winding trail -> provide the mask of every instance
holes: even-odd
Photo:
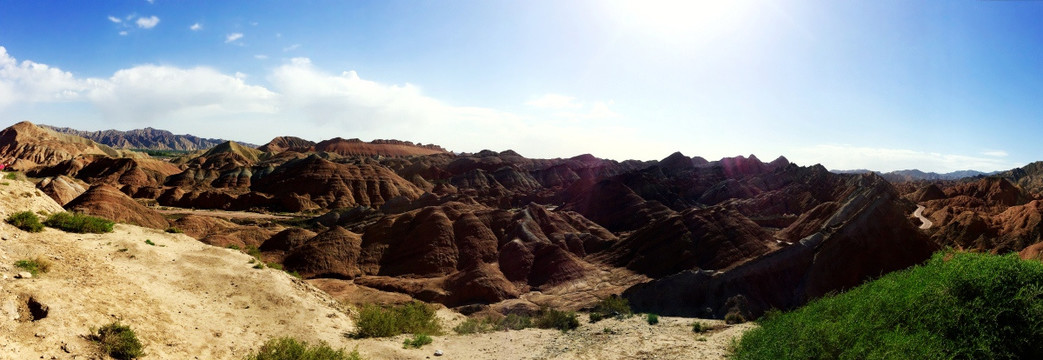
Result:
[[[914,211],[913,216],[919,219],[922,223],[919,228],[922,229],[928,229],[933,226],[933,222],[922,215],[923,211],[925,210],[925,206],[921,205],[917,205],[917,209]]]

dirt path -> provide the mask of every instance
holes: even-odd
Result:
[[[224,218],[225,219],[240,219],[279,220],[292,219],[293,217],[289,216],[257,213],[244,211],[236,211],[192,209],[165,207],[160,208],[155,208],[156,211],[165,215],[197,215]]]
[[[933,226],[933,222],[922,215],[922,213],[925,209],[925,207],[921,205],[917,205],[917,209],[914,211],[913,216],[919,219],[922,223],[919,228],[922,229],[928,229]]]

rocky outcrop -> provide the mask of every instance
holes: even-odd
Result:
[[[93,186],[84,193],[65,205],[66,210],[97,216],[119,222],[158,229],[166,229],[170,224],[163,215],[140,204],[114,187],[107,185],[101,184]]]
[[[78,136],[115,148],[128,149],[175,150],[183,151],[202,150],[216,146],[227,140],[202,138],[187,134],[181,135],[175,135],[169,131],[156,129],[149,127],[126,131],[113,130],[89,131],[82,131],[69,128],[40,125],[60,133]]]
[[[41,180],[37,185],[38,188],[53,199],[59,204],[63,206],[82,194],[87,191],[90,185],[79,180],[62,175],[55,177],[48,177]]]
[[[314,147],[316,143],[298,137],[288,136],[280,136],[274,138],[266,144],[259,147],[257,149],[263,152],[280,153],[285,151],[306,152],[316,151]]]
[[[288,211],[303,211],[354,207],[360,205],[377,207],[396,197],[402,197],[412,200],[418,199],[423,192],[413,184],[384,167],[368,164],[349,164],[332,162],[317,156],[310,156],[304,159],[290,161],[276,168],[268,175],[255,179],[251,189],[267,194],[271,194],[282,208]]]
[[[135,156],[141,157],[146,155],[130,152],[120,151],[81,137],[58,133],[52,130],[39,127],[27,121],[22,121],[0,131],[0,163],[7,163],[14,169],[24,171],[33,169],[39,166],[48,166],[80,157],[94,155],[114,157]]]
[[[414,144],[406,141],[390,140],[375,140],[371,142],[364,142],[358,139],[345,139],[337,137],[332,139],[322,141],[314,145],[315,151],[324,152],[330,152],[345,156],[401,156],[430,155],[434,154],[447,153],[446,150],[435,145],[430,145]]]
[[[820,204],[777,234],[785,246],[723,270],[690,269],[627,289],[625,294],[637,311],[693,316],[723,316],[727,310],[727,300],[737,296],[746,297],[751,312],[756,315],[771,308],[790,309],[833,291],[842,291],[880,274],[904,268],[925,261],[938,247],[919,231],[908,216],[912,204],[902,201],[889,183],[875,175],[846,175],[842,182],[844,187],[831,190],[838,196]]]

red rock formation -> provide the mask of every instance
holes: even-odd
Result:
[[[42,191],[53,199],[58,203],[63,206],[88,190],[89,185],[79,180],[62,175],[62,176],[44,178],[37,186]]]
[[[290,136],[280,136],[274,138],[268,143],[257,149],[263,152],[280,153],[285,151],[306,152],[310,152],[315,151],[315,143],[311,141],[296,137]]]
[[[112,186],[102,184],[93,186],[84,193],[65,205],[66,210],[97,216],[119,222],[160,229],[165,229],[170,225],[165,217],[157,212],[142,205]]]
[[[288,162],[276,168],[269,174],[256,180],[253,189],[273,196],[284,209],[291,211],[306,211],[310,210],[354,207],[360,205],[379,207],[390,199],[401,196],[413,200],[420,197],[422,190],[384,167],[366,164],[349,164],[335,163],[316,156],[310,156],[304,159]]]
[[[84,138],[76,136],[58,133],[52,130],[39,127],[27,121],[22,121],[0,131],[0,163],[8,163],[13,169],[25,171],[41,166],[54,165],[66,160],[88,155],[100,155],[113,157],[128,156],[145,156],[141,154],[119,151]]]
[[[357,139],[345,139],[337,137],[332,139],[322,141],[314,145],[315,151],[335,153],[346,156],[400,156],[429,155],[442,153],[446,153],[447,151],[435,145],[417,145],[409,142],[393,140],[377,140],[367,143]]]

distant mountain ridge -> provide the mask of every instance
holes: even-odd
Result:
[[[46,125],[41,126],[62,133],[83,137],[114,148],[133,149],[168,150],[182,150],[189,151],[209,149],[227,141],[222,139],[203,138],[188,134],[176,135],[169,131],[149,127],[126,131],[121,131],[112,129],[99,131],[85,131],[64,127],[58,127]],[[258,146],[236,141],[239,143],[254,148]]]
[[[831,172],[841,174],[876,173],[891,183],[924,180],[957,180],[972,177],[993,175],[999,172],[986,173],[974,170],[963,170],[946,173],[925,172],[915,169],[893,171],[886,173],[864,169],[857,169],[853,170],[831,170]]]

